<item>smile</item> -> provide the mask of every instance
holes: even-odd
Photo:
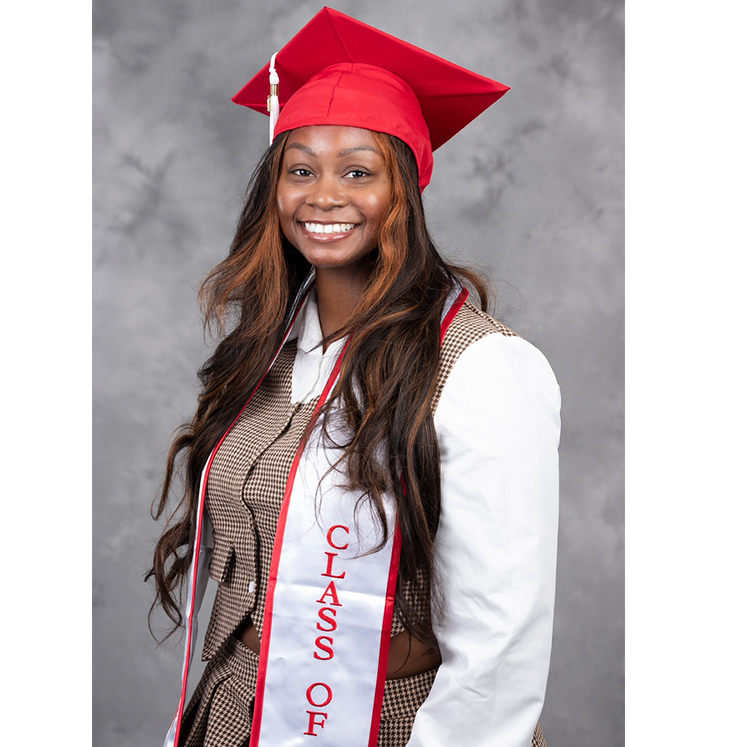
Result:
[[[305,228],[308,233],[326,235],[337,235],[350,233],[358,225],[353,223],[324,223],[302,222],[301,225]]]

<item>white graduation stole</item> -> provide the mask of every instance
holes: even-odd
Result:
[[[319,423],[297,450],[286,486],[277,529],[268,585],[250,747],[376,747],[387,666],[401,542],[393,505],[386,508],[390,536],[381,551],[369,553],[379,542],[382,530],[366,502],[355,512],[358,495],[345,488],[344,468],[330,469],[340,455],[323,440]],[[193,554],[185,619],[187,628],[181,699],[164,747],[177,745],[186,695],[187,678],[196,632],[194,622],[204,588],[200,573],[206,573],[205,542],[211,543],[209,521],[203,534],[204,500],[209,468],[225,434],[206,464],[199,495],[196,547],[201,549]],[[449,298],[442,316],[441,339],[469,294],[460,287]],[[341,353],[317,405],[317,413],[325,403],[338,377],[346,347]],[[304,300],[311,285],[298,294]]]
[[[318,424],[306,444],[302,444],[296,454],[286,489],[277,530],[268,587],[250,747],[288,747],[310,743],[324,747],[355,747],[376,743],[387,663],[401,541],[396,526],[394,507],[388,506],[389,539],[379,552],[370,552],[378,543],[382,531],[366,503],[356,512],[357,495],[345,488],[344,467],[332,468],[341,453],[329,447]],[[335,383],[344,353],[344,349],[316,407],[320,410]]]

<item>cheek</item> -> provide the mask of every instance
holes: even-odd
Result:
[[[281,199],[279,195],[276,202],[280,227],[282,233],[288,241],[295,245],[293,234],[295,223],[293,216],[292,206],[285,200]]]
[[[297,190],[285,183],[281,177],[276,194],[276,203],[281,220],[292,220],[294,217],[299,204],[304,199]]]
[[[285,221],[292,213],[291,203],[287,194],[278,190],[277,198],[276,200],[278,212],[281,222]]]
[[[390,205],[393,197],[393,188],[390,180],[376,193],[376,207],[378,214],[378,219],[380,223],[388,211]]]
[[[370,214],[377,227],[380,227],[388,210],[390,198],[388,193],[379,196],[371,207]]]

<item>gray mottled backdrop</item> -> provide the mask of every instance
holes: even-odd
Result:
[[[557,610],[552,663],[543,722],[551,747],[620,747],[623,743],[623,468],[622,226],[623,24],[621,0],[434,0],[361,2],[342,0],[334,7],[509,85],[514,89],[437,154],[434,181],[424,193],[435,239],[449,256],[481,266],[495,281],[500,316],[540,348],[552,363],[563,392],[562,491]],[[147,747],[160,744],[176,704],[180,651],[172,644],[157,649],[145,625],[151,590],[141,580],[158,529],[147,513],[161,477],[170,432],[191,415],[197,391],[195,372],[207,355],[195,301],[195,287],[228,248],[245,181],[266,143],[267,119],[231,103],[230,98],[321,6],[316,2],[211,0],[96,0],[94,10],[95,275],[94,590],[94,744],[98,747]]]

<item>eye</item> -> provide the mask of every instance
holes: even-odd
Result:
[[[354,169],[349,172],[346,176],[354,179],[358,179],[363,177],[370,176],[370,173],[364,170],[360,169]]]
[[[290,173],[300,177],[307,177],[312,175],[311,171],[305,168],[299,167],[300,168],[290,169]]]

